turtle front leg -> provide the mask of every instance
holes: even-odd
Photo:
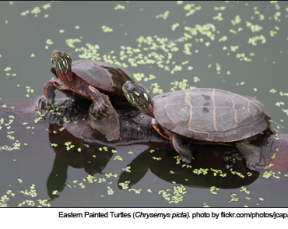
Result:
[[[55,100],[55,92],[54,92],[57,87],[56,88],[55,83],[58,83],[54,80],[48,80],[44,85],[44,90],[45,98],[47,99],[41,98],[38,102],[38,107],[42,110],[47,108],[45,107],[50,107],[52,104],[52,107],[54,107],[53,104]]]
[[[234,148],[232,151],[228,151],[224,153],[223,158],[225,163],[225,167],[228,169],[232,168],[236,162],[237,161],[242,161],[244,157],[239,151],[239,150]]]
[[[54,103],[55,99],[55,92],[54,92],[56,88],[54,84],[55,81],[54,80],[51,80],[47,81],[44,85],[44,93],[46,98],[49,102],[50,104]]]
[[[262,153],[261,152],[260,148],[255,146],[250,143],[251,141],[256,140],[255,138],[251,138],[249,139],[245,139],[241,141],[235,143],[236,148],[240,151],[246,160],[246,165],[249,169],[254,170],[264,169],[266,167],[265,164],[265,159]]]
[[[94,103],[94,105],[93,109],[90,110],[90,114],[92,114],[95,118],[99,117],[103,115],[105,116],[109,115],[108,109],[108,106],[105,101],[101,94],[96,88],[92,86],[88,86],[87,91],[88,95],[90,96]]]
[[[175,134],[171,134],[170,136],[170,140],[171,140],[173,146],[177,153],[179,153],[180,157],[180,158],[183,162],[190,163],[191,163],[192,156],[192,152],[191,148],[184,144],[183,141],[180,136]]]

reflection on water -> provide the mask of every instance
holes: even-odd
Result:
[[[151,118],[132,108],[117,109],[121,123],[121,140],[107,142],[100,132],[87,128],[88,115],[86,111],[89,105],[74,103],[68,100],[58,102],[58,112],[42,113],[42,120],[38,118],[41,113],[32,101],[11,101],[1,102],[1,106],[6,105],[5,109],[1,108],[1,114],[5,121],[7,117],[17,117],[16,122],[11,124],[11,129],[26,135],[31,131],[24,127],[31,124],[36,118],[40,121],[34,125],[33,134],[38,137],[36,144],[30,141],[25,144],[32,145],[33,150],[48,139],[50,146],[55,153],[54,158],[50,163],[38,164],[36,167],[42,166],[50,168],[50,173],[41,174],[46,181],[47,191],[51,201],[63,196],[64,189],[76,187],[69,177],[68,168],[83,169],[88,176],[80,181],[76,180],[77,186],[83,187],[87,186],[92,188],[93,184],[98,186],[106,182],[110,184],[107,193],[116,196],[120,190],[139,192],[145,187],[139,189],[135,188],[145,177],[148,170],[161,180],[172,184],[180,190],[181,198],[171,198],[164,196],[169,203],[177,203],[187,196],[186,192],[181,189],[185,187],[197,188],[234,189],[249,185],[256,181],[264,172],[252,171],[246,168],[243,158],[232,158],[230,162],[232,169],[231,171],[224,162],[224,157],[227,153],[235,151],[233,146],[198,145],[192,145],[194,159],[191,165],[182,163],[170,143],[159,135],[151,126]],[[260,147],[266,159],[267,164],[273,164],[275,169],[284,173],[288,171],[288,153],[288,135],[279,135],[280,139],[276,140],[274,135],[262,135],[254,144]],[[142,144],[146,146],[145,150],[135,152],[134,159],[127,163],[128,157],[118,152],[123,146]],[[117,173],[111,172],[107,173],[107,165],[116,160],[121,161],[121,172],[118,167]],[[138,127],[144,130],[141,135],[137,135]],[[48,136],[42,134],[46,126]],[[271,159],[274,153],[278,154],[275,159]],[[108,182],[113,177],[115,182]],[[6,108],[12,106],[16,107],[13,109]],[[23,145],[23,139],[18,142]],[[26,126],[22,124],[25,119]],[[115,204],[117,206],[124,206]]]

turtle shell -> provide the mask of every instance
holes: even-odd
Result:
[[[122,86],[126,81],[130,81],[135,82],[134,78],[126,71],[119,67],[119,66],[103,62],[98,61],[84,60],[77,60],[73,61],[71,65],[73,74],[82,79],[102,92],[110,96],[115,95],[125,97],[125,96],[122,90]],[[55,68],[54,67],[50,69],[57,77]]]
[[[199,88],[165,93],[154,97],[152,101],[154,106],[154,115],[159,124],[164,128],[174,133],[190,138],[214,142],[229,142],[238,141],[256,135],[270,126],[270,115],[267,109],[262,103],[255,99],[248,96],[243,96],[222,90],[206,88]]]

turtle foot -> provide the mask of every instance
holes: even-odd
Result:
[[[246,160],[246,167],[250,169],[250,170],[254,170],[265,169],[266,165],[265,159],[262,153],[261,152],[260,148],[255,146],[251,144],[250,143],[249,138],[247,141],[247,139],[239,142],[237,142],[235,144],[236,148],[239,150]]]
[[[170,137],[170,139],[174,148],[177,153],[178,151],[181,160],[186,163],[191,163],[192,159],[192,152],[190,147],[190,143],[189,145],[185,142],[183,142],[183,140],[180,136],[175,134],[171,134]]]
[[[188,164],[190,164],[192,160],[190,160],[192,159],[184,155],[180,155],[180,160],[181,158],[182,162],[184,162]]]
[[[91,117],[95,120],[97,120],[99,118],[103,117],[107,116],[105,117],[109,116],[109,112],[108,112],[107,108],[103,109],[104,108],[100,109],[99,110],[99,106],[96,105],[98,104],[92,103],[95,105],[91,106],[90,105],[89,113]]]
[[[228,169],[233,168],[236,163],[236,161],[240,161],[244,158],[242,154],[236,149],[234,150],[225,152],[223,156],[224,164],[225,162],[225,167]]]
[[[103,101],[94,102],[91,104],[94,104],[90,106],[89,113],[95,120],[100,117],[104,116],[108,116],[109,115],[108,106],[105,102],[103,98]]]
[[[55,104],[51,101],[47,100],[47,99],[43,97],[39,99],[37,103],[37,107],[41,110],[48,110],[52,109],[55,110],[56,108],[55,109]]]
[[[246,167],[250,169],[251,170],[256,170],[256,171],[261,169],[265,169],[266,168],[266,164],[264,156],[261,153],[260,158],[259,158],[257,154],[255,157],[250,157],[249,160],[246,160]]]

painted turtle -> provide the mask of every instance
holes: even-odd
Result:
[[[250,143],[258,138],[258,134],[265,130],[271,133],[276,133],[270,126],[270,115],[266,107],[257,100],[248,96],[239,95],[223,90],[205,88],[189,89],[180,91],[170,92],[155,96],[152,100],[145,89],[135,83],[127,81],[122,88],[128,100],[139,109],[146,114],[154,118],[152,122],[153,127],[164,137],[171,140],[174,148],[180,155],[181,160],[190,164],[192,156],[192,149],[184,142],[193,139],[193,143],[235,144],[236,148],[240,151],[246,160],[247,167],[253,170],[265,168],[265,162],[264,158],[259,148]]]
[[[120,67],[115,65],[97,61],[83,60],[72,61],[70,55],[55,49],[52,54],[51,62],[55,65],[51,68],[51,72],[55,74],[57,78],[56,80],[49,80],[44,85],[45,96],[48,101],[47,104],[53,104],[55,100],[55,95],[54,90],[57,89],[66,94],[71,96],[94,101],[95,105],[94,113],[95,117],[103,115],[107,115],[107,105],[100,93],[101,92],[109,96],[112,102],[115,100],[119,102],[123,100],[127,101],[122,90],[122,85],[128,80],[134,83],[134,80],[132,76]]]

